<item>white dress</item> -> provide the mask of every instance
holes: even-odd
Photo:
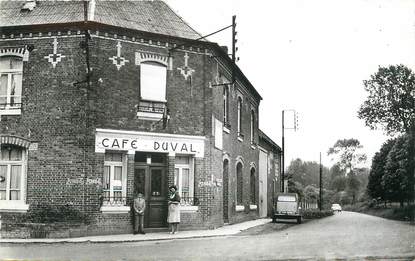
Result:
[[[180,223],[180,206],[179,202],[175,201],[173,201],[175,199],[176,195],[174,195],[169,197],[169,200],[174,202],[175,203],[169,203],[168,208],[168,217],[167,222],[170,223]]]

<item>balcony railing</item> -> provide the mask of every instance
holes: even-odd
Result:
[[[116,206],[114,207],[121,206],[127,206],[127,202],[129,201],[128,197],[110,197],[100,196],[101,206]]]
[[[164,113],[166,108],[164,107],[166,106],[140,106],[142,105],[138,106],[138,112],[143,112],[158,113],[162,113],[162,114]]]
[[[197,206],[199,205],[199,201],[197,197],[181,197],[181,200],[180,205],[185,206]]]

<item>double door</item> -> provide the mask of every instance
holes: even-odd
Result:
[[[167,184],[167,172],[165,167],[157,166],[135,166],[134,185],[134,192],[141,193],[144,195],[146,202],[146,208],[144,222],[144,227],[154,228],[163,227],[167,226],[167,195],[168,191]]]

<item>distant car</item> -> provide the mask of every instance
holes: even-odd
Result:
[[[298,224],[300,224],[302,220],[301,209],[299,205],[299,199],[297,194],[295,193],[282,193],[277,195],[274,202],[273,213],[273,222],[276,222],[276,219],[296,219]]]
[[[342,211],[342,209],[340,205],[338,204],[332,204],[331,208],[333,212],[334,211],[335,213],[335,211],[340,212]]]

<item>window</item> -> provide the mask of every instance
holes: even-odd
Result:
[[[2,56],[0,59],[0,109],[12,114],[19,114],[21,106],[22,82],[22,77],[23,63],[22,58],[15,56]]]
[[[251,136],[251,144],[255,144],[255,124],[256,120],[255,117],[255,113],[252,109],[251,112],[251,128],[250,132]]]
[[[240,97],[238,97],[237,104],[237,129],[238,137],[239,137],[243,138],[242,129],[242,98]]]
[[[104,167],[103,182],[103,205],[115,205],[122,206],[126,204],[126,169],[125,165],[124,154],[118,153],[108,153],[108,151],[105,155]]]
[[[194,194],[194,181],[193,160],[191,157],[185,156],[176,156],[175,161],[175,168],[174,183],[177,187],[179,193],[181,197],[181,205],[195,205]]]
[[[8,144],[2,144],[0,147],[0,211],[11,212],[26,212],[30,206],[25,204],[26,192],[26,167],[27,157],[25,148],[16,145]]]
[[[243,205],[243,193],[242,195],[243,189],[243,182],[242,167],[243,167],[241,163],[239,162],[237,165],[236,169],[237,179],[237,205]]]
[[[225,127],[230,128],[229,119],[229,91],[228,86],[225,85],[223,89],[223,122]]]
[[[142,62],[140,65],[140,103],[138,109],[138,117],[145,119],[161,119],[166,109],[166,89],[167,71],[167,67],[161,63],[155,62]]]
[[[256,205],[257,204],[256,199],[256,184],[255,173],[255,169],[253,168],[251,169],[250,180],[250,202],[252,205]]]

